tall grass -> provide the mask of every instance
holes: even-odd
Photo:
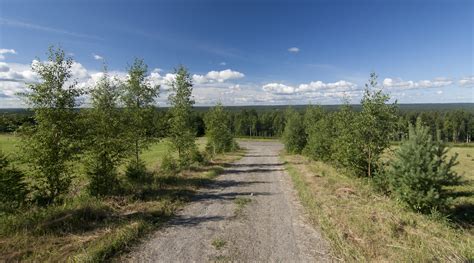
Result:
[[[287,167],[299,196],[311,219],[317,225],[321,227],[325,236],[331,243],[335,257],[346,261],[399,262],[430,262],[434,261],[453,262],[462,262],[474,259],[474,236],[469,228],[464,228],[440,215],[434,216],[427,216],[412,212],[391,199],[377,194],[366,180],[347,176],[325,163],[310,161],[304,157],[297,155],[283,157],[287,163]]]

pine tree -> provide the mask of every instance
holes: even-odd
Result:
[[[206,135],[208,140],[207,147],[211,152],[213,154],[232,151],[235,146],[235,143],[232,135],[229,123],[229,117],[222,104],[219,103],[214,107],[205,115]]]
[[[191,163],[192,157],[197,151],[197,147],[195,143],[195,132],[191,123],[192,106],[194,102],[192,99],[192,88],[193,86],[192,79],[187,69],[182,66],[175,71],[176,76],[175,80],[171,82],[171,93],[168,99],[171,106],[170,111],[171,115],[170,124],[170,139],[173,147],[178,153],[179,162],[181,167],[184,168],[188,167]]]
[[[294,154],[300,154],[305,146],[306,144],[306,136],[304,126],[303,119],[299,113],[292,108],[288,108],[286,112],[286,121],[285,128],[283,134],[283,139],[285,146],[286,152]]]
[[[31,169],[34,178],[32,186],[36,201],[40,204],[49,204],[55,201],[60,201],[62,195],[66,193],[69,189],[73,172],[72,167],[72,161],[80,151],[80,144],[82,137],[78,120],[78,114],[75,109],[78,105],[77,98],[82,94],[82,90],[78,89],[75,81],[71,81],[71,68],[73,64],[72,58],[66,57],[63,50],[50,47],[47,62],[35,62],[32,67],[33,71],[39,75],[41,82],[28,85],[30,90],[25,95],[26,101],[34,112],[35,126],[28,127],[23,130],[23,150],[24,156]]]
[[[411,208],[415,210],[427,213],[434,209],[438,210],[443,209],[450,200],[448,191],[445,187],[458,184],[460,178],[452,169],[457,163],[457,154],[448,159],[447,154],[447,149],[443,142],[439,139],[434,140],[429,133],[429,128],[422,125],[420,119],[418,119],[415,127],[410,125],[409,132],[409,138],[402,143],[400,147],[396,152],[396,156],[392,163],[388,172],[391,193],[399,200],[405,203]]]

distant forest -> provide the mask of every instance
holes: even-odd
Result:
[[[472,134],[474,134],[474,103],[450,103],[448,104],[398,104],[398,128],[396,133],[390,139],[394,141],[398,141],[404,138],[408,132],[408,126],[415,123],[417,118],[420,117],[424,124],[430,127],[433,137],[439,130],[442,140],[450,142],[471,142]],[[290,107],[296,110],[303,115],[309,105],[269,105],[267,106],[228,106],[224,108],[229,112],[229,123],[233,133],[236,136],[280,137],[285,127],[286,120],[285,113],[287,108]],[[34,125],[33,114],[26,109],[0,109],[0,132],[15,132],[21,125],[26,124]],[[167,125],[169,117],[168,109],[165,107],[156,108],[156,115],[153,122],[155,122],[157,135],[164,136],[168,133],[168,129]],[[193,118],[193,123],[195,130],[197,136],[203,136],[205,131],[204,116],[211,107],[194,107]],[[342,105],[320,105],[326,114],[331,114],[339,109]],[[350,105],[354,111],[360,110],[360,105]],[[82,108],[77,111],[87,111],[87,108]]]

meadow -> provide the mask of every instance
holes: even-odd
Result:
[[[474,147],[454,147],[449,150],[448,155],[458,154],[459,164],[453,169],[464,179],[461,185],[452,187],[454,199],[448,215],[437,213],[425,215],[411,211],[395,200],[380,194],[374,189],[368,179],[353,177],[327,163],[310,160],[306,157],[299,155],[283,155],[286,164],[300,198],[307,210],[313,223],[321,228],[325,236],[331,243],[335,257],[348,261],[384,261],[393,262],[397,261],[424,262],[440,261],[447,262],[461,262],[473,260],[474,234],[473,228],[474,210]],[[385,159],[390,159],[392,150],[385,154]]]
[[[157,229],[188,201],[190,197],[197,189],[209,183],[222,171],[225,164],[242,157],[242,153],[231,153],[217,156],[207,165],[194,165],[189,169],[172,176],[161,176],[158,171],[161,160],[169,151],[169,143],[166,139],[153,144],[141,154],[149,171],[154,173],[155,184],[140,183],[140,184],[127,183],[124,177],[119,179],[125,183],[121,193],[110,197],[100,198],[91,197],[83,190],[86,184],[85,178],[81,175],[75,178],[74,186],[64,204],[45,207],[34,207],[12,214],[0,214],[0,261],[54,262],[67,260],[81,262],[90,262],[103,261],[126,251],[135,243],[152,231]],[[18,156],[18,138],[11,134],[0,134],[0,149],[10,157]],[[204,138],[198,138],[197,143],[199,148],[203,149],[206,142]]]

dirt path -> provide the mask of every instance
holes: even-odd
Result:
[[[240,145],[248,150],[246,156],[233,164],[217,179],[216,183],[200,191],[193,201],[162,229],[128,256],[127,260],[135,262],[194,262],[227,261],[303,262],[330,261],[328,245],[317,231],[305,222],[301,206],[298,202],[291,184],[291,180],[286,172],[278,156],[282,146],[279,142],[240,141]]]

